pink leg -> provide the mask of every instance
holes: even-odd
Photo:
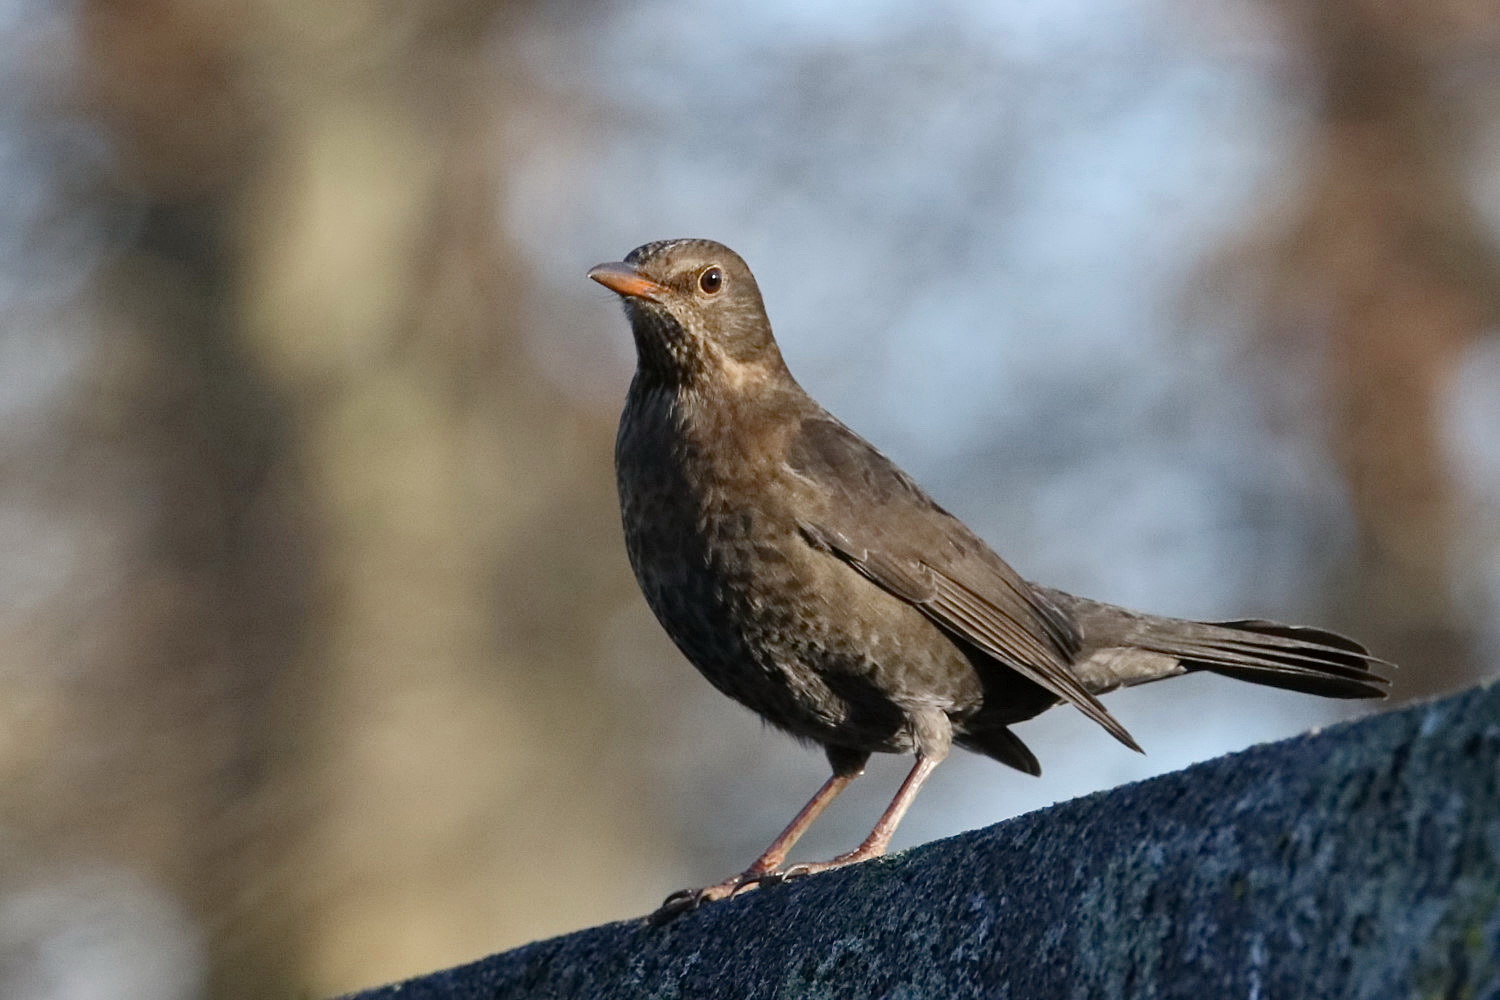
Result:
[[[789,851],[838,794],[861,773],[857,772],[853,774],[834,774],[829,777],[814,796],[806,803],[789,824],[746,871],[745,875],[759,875],[773,870],[781,865]]]
[[[894,832],[915,798],[921,786],[936,767],[940,760],[919,755],[913,767],[866,839],[856,848],[829,861],[794,865],[784,873],[788,878],[805,875],[853,864],[881,856],[886,852]]]
[[[739,890],[755,885],[781,865],[790,850],[834,798],[863,771],[862,766],[855,770],[832,774],[760,856],[744,871],[717,884],[696,890],[683,890],[671,895],[649,919],[652,924],[665,923],[681,913],[708,902],[734,895]]]
[[[790,849],[826,807],[861,771],[833,774],[755,862],[743,872],[713,886],[673,893],[649,919],[652,924],[662,924],[704,903],[728,897],[766,881],[779,881],[849,865],[883,855],[896,829],[924,782],[942,759],[919,755],[913,767],[870,833],[857,848],[824,862],[797,864],[783,870],[778,870]]]

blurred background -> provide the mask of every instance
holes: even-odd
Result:
[[[755,268],[790,365],[813,394],[907,468],[1030,577],[1100,598],[1184,617],[1266,616],[1341,628],[1397,662],[1396,702],[1453,690],[1495,674],[1500,623],[1500,6],[1493,0],[1103,0],[720,4],[406,0],[0,0],[0,995],[15,999],[315,997],[419,973],[564,931],[650,911],[669,890],[719,879],[749,862],[824,777],[826,764],[712,691],[671,648],[637,595],[620,542],[611,457],[615,421],[634,360],[617,301],[583,273],[653,238],[704,235],[730,244]],[[1151,755],[1133,756],[1071,711],[1021,726],[1048,773],[1039,781],[962,754],[940,769],[898,836],[898,848],[1368,710],[1196,676],[1110,699]],[[836,806],[796,855],[826,857],[862,837],[909,763],[887,757]]]

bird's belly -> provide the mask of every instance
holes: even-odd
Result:
[[[912,710],[935,707],[961,715],[980,699],[979,684],[966,657],[951,643],[932,641],[937,630],[921,613],[864,580],[833,556],[811,549],[792,523],[745,511],[674,510],[659,497],[652,516],[627,518],[627,546],[640,586],[657,618],[679,649],[715,687],[795,736],[869,751],[906,752],[913,749]],[[696,532],[673,531],[671,525],[695,524]]]

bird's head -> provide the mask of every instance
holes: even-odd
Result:
[[[622,297],[636,343],[640,373],[676,383],[760,374],[777,374],[785,371],[754,276],[741,258],[725,246],[708,240],[678,239],[648,243],[630,252],[622,262],[596,265],[587,275]]]

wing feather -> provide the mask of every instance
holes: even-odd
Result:
[[[1082,645],[1076,625],[1067,614],[1032,587],[966,527],[937,504],[881,453],[829,416],[806,419],[788,454],[792,470],[817,484],[831,501],[819,517],[798,524],[808,543],[837,556],[871,582],[914,607],[949,634],[1070,703],[1128,747],[1141,749],[1128,732],[1084,686],[1069,666]]]

